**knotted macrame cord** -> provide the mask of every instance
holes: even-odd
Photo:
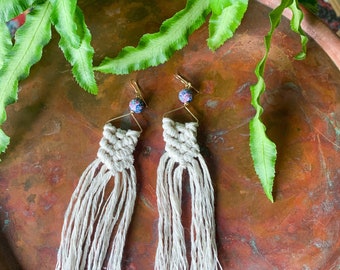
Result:
[[[72,196],[67,210],[65,214],[60,247],[58,253],[56,270],[69,269],[75,270],[82,269],[101,270],[104,265],[105,259],[108,255],[107,269],[113,269],[117,270],[121,269],[121,263],[124,245],[127,232],[132,216],[136,195],[136,173],[133,165],[134,159],[132,155],[140,135],[140,131],[128,130],[123,130],[115,127],[108,122],[104,127],[103,133],[96,159],[85,169]],[[114,181],[114,186],[107,199],[105,197],[107,187],[110,181]],[[111,252],[109,249],[111,240]]]
[[[198,123],[194,122],[183,124],[174,121],[168,118],[163,118],[163,136],[165,143],[165,151],[161,158],[157,172],[157,199],[159,215],[158,233],[159,239],[156,253],[155,270],[183,270],[187,269],[198,270],[207,269],[211,270],[221,268],[217,256],[217,249],[215,237],[214,202],[214,193],[210,175],[204,159],[200,153],[199,145],[197,143],[197,131]],[[183,173],[187,171],[189,178],[189,182],[192,199],[192,212],[190,232],[191,247],[190,258],[190,267],[187,257],[184,229],[181,220],[182,212],[181,208],[182,198],[182,189]]]

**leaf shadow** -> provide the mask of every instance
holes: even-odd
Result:
[[[262,102],[264,109],[264,113],[261,119],[267,128],[267,136],[276,144],[277,152],[277,159],[275,167],[276,173],[273,189],[273,194],[274,202],[279,199],[280,189],[280,181],[289,181],[282,178],[281,170],[291,152],[291,149],[287,149],[296,135],[296,131],[299,130],[298,124],[296,121],[301,113],[301,102],[304,100],[299,86],[293,82],[287,82],[275,89],[269,89],[264,93]]]
[[[16,115],[10,119],[10,124],[6,123],[4,126],[5,128],[10,126],[10,128],[15,133],[11,136],[10,143],[6,151],[7,152],[15,152],[16,148],[22,141],[26,134],[30,131],[35,119],[41,114],[44,109],[45,105],[43,100],[40,100],[35,103],[25,107]]]
[[[20,265],[13,252],[7,240],[5,235],[2,233],[0,233],[0,269],[5,270],[19,270],[23,269]]]

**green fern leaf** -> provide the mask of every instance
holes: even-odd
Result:
[[[11,49],[12,45],[10,33],[8,30],[7,26],[4,22],[0,22],[0,70],[2,66],[6,56],[10,49]]]
[[[122,74],[126,74],[136,70],[144,69],[149,67],[158,65],[168,60],[175,50],[178,50],[182,48],[187,44],[189,35],[203,24],[206,16],[210,10],[209,5],[209,1],[205,0],[189,0],[185,8],[177,13],[172,17],[164,22],[161,26],[159,32],[151,34],[145,34],[141,39],[137,47],[132,47],[130,46],[123,48],[116,58],[105,58],[99,66],[93,69],[105,73]]]
[[[251,154],[253,158],[254,166],[257,174],[260,180],[264,191],[269,200],[273,202],[272,190],[275,174],[275,166],[277,153],[276,149],[276,145],[266,136],[265,132],[266,128],[264,124],[257,118],[253,118],[250,122],[250,129],[251,137],[250,135]]]
[[[70,45],[76,48],[79,48],[81,40],[77,32],[77,25],[74,19],[76,10],[77,0],[49,0],[52,5],[52,14],[51,18],[52,22],[60,36],[64,38],[68,41]]]
[[[0,0],[0,71],[5,61],[5,59],[9,52],[12,47],[12,42],[10,34],[7,27],[6,22],[12,19],[21,13],[32,5],[33,1],[15,0],[10,1],[6,0]],[[0,152],[4,152],[10,140],[8,136],[0,129]],[[5,111],[0,104],[0,120],[6,118]],[[2,103],[1,96],[0,98],[0,103]]]
[[[238,27],[239,26],[248,6],[248,0],[239,0],[235,1],[227,0],[222,1],[220,0],[211,0],[210,4],[212,11],[211,17],[209,21],[209,34],[208,45],[211,50],[215,50],[225,43],[226,40],[231,38]]]
[[[0,0],[0,22],[6,22],[14,18],[27,9],[33,5],[34,0]]]
[[[231,0],[210,0],[210,6],[212,13],[217,15],[221,15],[222,11],[227,7],[232,5],[233,4]]]
[[[10,142],[10,138],[3,132],[4,131],[0,129],[0,153],[5,151]]]
[[[81,9],[77,6],[75,16],[75,23],[77,24],[78,32],[82,37],[81,43],[79,48],[75,48],[69,42],[66,36],[61,36],[61,39],[59,45],[63,52],[66,58],[70,63],[73,66],[72,71],[75,78],[79,85],[87,91],[92,94],[97,94],[98,90],[94,75],[93,67],[92,63],[93,59],[94,51],[93,47],[90,45],[91,39],[91,34],[85,23],[84,17]]]
[[[256,114],[249,124],[250,130],[250,148],[255,170],[260,180],[265,193],[269,200],[273,202],[272,190],[275,176],[275,166],[277,155],[276,146],[267,136],[265,132],[267,127],[262,123],[260,118],[263,112],[263,109],[260,104],[260,98],[264,91],[266,86],[263,77],[266,63],[271,45],[271,41],[274,30],[277,28],[281,20],[282,14],[285,8],[291,8],[295,17],[292,19],[291,26],[294,29],[302,36],[304,35],[300,27],[300,23],[302,19],[302,13],[298,12],[299,11],[296,0],[282,0],[280,5],[269,13],[271,27],[264,40],[266,49],[265,54],[256,66],[255,73],[258,80],[256,84],[250,87],[251,93],[251,102],[256,111]],[[303,37],[301,38],[302,46],[302,53],[299,54],[298,58],[301,59],[304,57],[306,49],[306,44],[307,40]]]
[[[6,114],[5,107],[17,100],[18,81],[27,77],[31,66],[35,63],[40,60],[43,47],[51,40],[51,25],[50,21],[51,7],[48,1],[35,7],[34,11],[27,16],[26,22],[23,26],[19,28],[16,34],[16,41],[13,47],[8,52],[6,56],[2,67],[0,70],[0,80],[1,84],[0,99],[0,126],[6,119]],[[4,152],[9,142],[9,139],[2,130],[0,133],[0,152]]]
[[[292,4],[288,7],[291,9],[292,13],[292,18],[290,24],[292,30],[296,33],[300,35],[301,44],[302,48],[301,52],[295,56],[295,59],[300,60],[301,60],[305,59],[306,55],[308,38],[302,29],[301,24],[301,23],[303,19],[303,14],[298,5],[298,1],[294,0]]]

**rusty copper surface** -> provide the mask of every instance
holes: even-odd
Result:
[[[275,204],[266,199],[253,169],[248,145],[249,135],[248,122],[254,114],[250,101],[249,86],[255,82],[254,67],[264,53],[263,37],[269,29],[268,15],[269,9],[253,1],[235,36],[213,54],[207,47],[208,28],[207,23],[191,36],[188,46],[174,54],[170,61],[157,67],[123,76],[96,74],[99,87],[98,97],[87,94],[73,80],[69,65],[58,48],[58,36],[54,31],[52,42],[45,48],[42,61],[33,67],[29,78],[20,83],[19,102],[8,107],[8,119],[3,128],[11,137],[11,143],[0,165],[0,210],[2,239],[7,239],[7,244],[2,241],[0,269],[54,269],[64,213],[71,195],[83,170],[95,158],[104,123],[110,118],[126,112],[128,102],[134,96],[128,81],[137,79],[149,106],[139,119],[144,129],[135,153],[135,161],[138,179],[138,191],[136,205],[124,254],[123,269],[152,269],[157,241],[156,169],[164,147],[162,136],[161,120],[164,113],[178,106],[177,93],[183,86],[172,77],[178,71],[200,90],[191,106],[200,121],[199,139],[203,154],[211,171],[216,193],[216,216],[219,258],[224,269],[242,270],[247,269],[312,269],[340,269],[340,192],[339,124],[340,72],[326,54],[313,40],[309,41],[307,58],[302,61],[293,60],[294,55],[299,52],[299,37],[290,31],[288,22],[285,18],[273,39],[273,45],[266,69],[267,91],[262,101],[265,111],[263,117],[270,138],[276,142],[278,149],[277,174],[274,188]],[[99,63],[105,55],[115,56],[124,45],[136,45],[143,32],[156,32],[162,21],[184,6],[184,1],[90,1],[80,3],[93,36],[93,45],[96,50],[95,63]],[[188,220],[187,210],[182,219]]]

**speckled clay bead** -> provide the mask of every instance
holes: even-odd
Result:
[[[140,98],[135,98],[130,101],[129,106],[130,110],[135,113],[140,113],[144,110],[145,106],[145,105],[144,101]]]
[[[179,100],[183,103],[185,104],[191,102],[193,99],[193,92],[189,89],[183,89],[179,92],[178,96]]]

